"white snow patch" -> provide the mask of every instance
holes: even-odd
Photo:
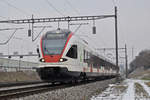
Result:
[[[103,92],[97,96],[94,96],[90,99],[93,100],[135,100],[136,96],[135,98],[135,90],[134,83],[138,82],[138,83],[142,85],[145,90],[149,95],[150,97],[150,88],[144,83],[146,82],[148,82],[143,80],[128,79],[126,80],[122,83],[125,83],[120,85],[127,86],[129,87],[124,91],[126,92],[121,93],[120,91],[120,93],[114,90],[113,88],[114,86],[118,86],[118,84],[110,84],[108,88]],[[141,100],[150,100],[150,98],[146,98],[146,99],[144,97],[142,98],[139,99]]]
[[[122,100],[123,93],[122,93],[119,91],[115,90],[114,86],[115,87],[116,86],[120,86],[117,84],[110,84],[108,88],[101,94],[99,94],[99,95],[95,97],[94,96],[90,99],[93,100]]]
[[[138,82],[142,85],[144,89],[149,95],[150,97],[150,89],[145,83],[145,81],[140,81]]]
[[[135,94],[134,81],[129,79],[127,79],[128,88],[124,96],[123,96],[122,100],[134,100],[135,98]]]

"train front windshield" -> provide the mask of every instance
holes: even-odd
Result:
[[[67,35],[69,34],[63,33],[58,33],[60,34],[54,33],[56,34],[52,33],[54,34],[46,34],[45,38],[44,38],[42,43],[43,45],[43,51],[45,55],[58,55],[62,53],[64,47],[67,40]]]

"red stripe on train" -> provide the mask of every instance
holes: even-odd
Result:
[[[47,62],[59,62],[59,61],[63,54],[69,41],[73,34],[72,32],[71,34],[69,34],[68,38],[62,52],[60,55],[44,55],[42,47],[43,47],[42,44],[42,40],[41,38],[41,43],[42,55],[46,63]]]
[[[44,57],[44,55],[42,45],[42,38],[43,38],[42,36],[40,42],[41,54],[42,52],[42,57]]]

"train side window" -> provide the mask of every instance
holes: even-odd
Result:
[[[68,52],[67,52],[66,56],[72,58],[77,59],[77,45],[72,45]]]
[[[87,59],[90,59],[91,57],[91,53],[87,52]]]
[[[86,51],[84,49],[84,61],[85,63],[86,55]]]
[[[84,62],[88,62],[89,58],[88,60],[88,53],[85,49],[84,52]]]

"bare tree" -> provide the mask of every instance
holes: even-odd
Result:
[[[150,68],[150,50],[144,50],[142,51],[141,51],[137,57],[130,63],[131,70],[133,70],[140,67],[144,67],[146,69]]]

